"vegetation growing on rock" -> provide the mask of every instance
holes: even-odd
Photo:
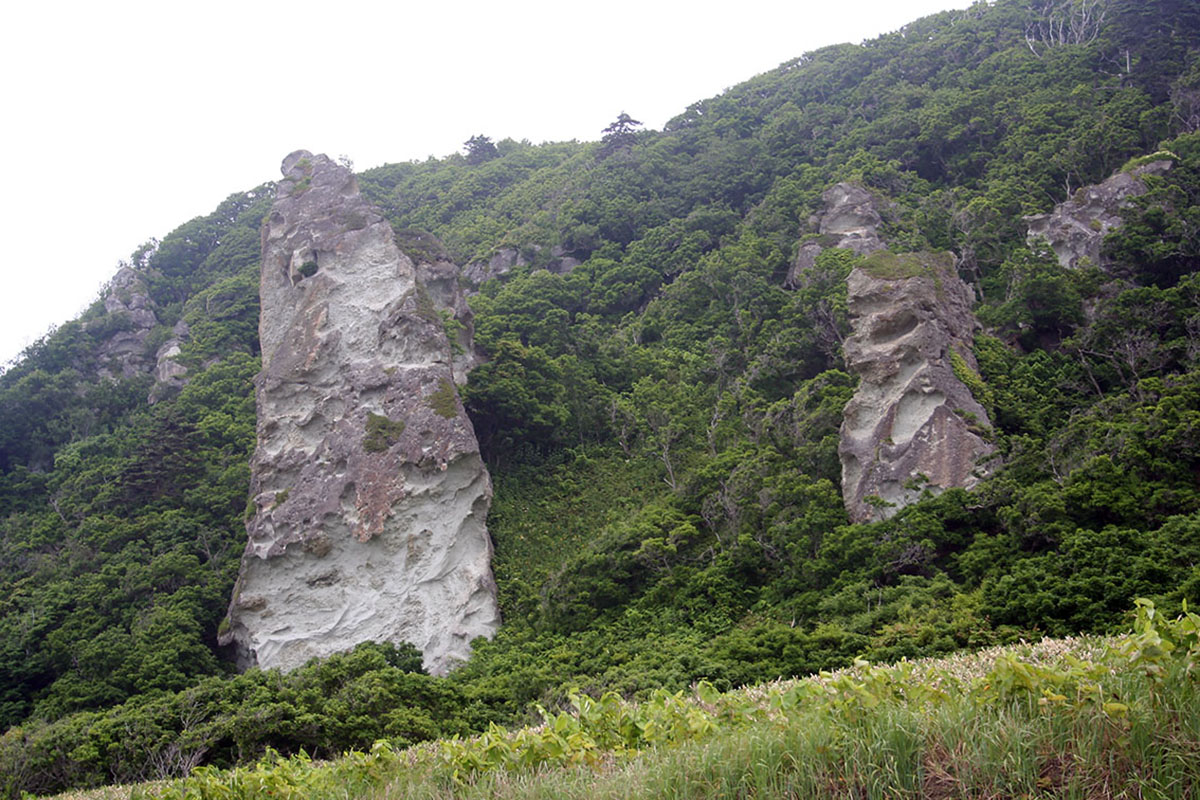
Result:
[[[1200,129],[1194,124],[1200,21],[1190,3],[1114,1],[1091,41],[1027,43],[1039,10],[1012,0],[929,16],[868,44],[825,47],[688,108],[660,131],[635,131],[602,159],[603,144],[495,142],[484,160],[459,156],[369,169],[358,181],[418,258],[446,258],[490,275],[472,299],[476,346],[488,360],[472,372],[462,396],[492,473],[496,496],[488,522],[504,627],[449,678],[420,677],[421,695],[389,667],[367,659],[358,673],[325,661],[330,679],[307,687],[269,671],[236,677],[216,638],[237,571],[255,426],[252,377],[259,371],[257,269],[267,190],[246,191],[132,256],[157,319],[144,345],[159,347],[179,322],[186,382],[147,406],[150,372],[100,379],[101,348],[129,322],[100,303],[34,345],[0,377],[0,727],[0,787],[10,795],[156,772],[143,755],[244,725],[239,739],[215,739],[198,761],[231,767],[267,753],[324,755],[396,734],[410,740],[527,721],[536,702],[554,710],[574,693],[643,697],[706,680],[717,690],[869,660],[935,655],[1044,635],[1119,630],[1135,597],[1150,597],[1167,616],[1200,599],[1200,276]],[[794,270],[828,188],[859,185],[880,201],[879,235],[893,253],[952,252],[979,300],[974,354],[1002,467],[970,493],[952,489],[871,524],[849,524],[839,490],[838,429],[855,385],[842,356],[849,330],[845,278],[862,258],[849,250],[810,251],[811,268]],[[1120,213],[1097,264],[1071,270],[1026,236],[1027,220],[1159,149],[1178,158]],[[375,690],[398,699],[385,710],[369,705]],[[187,763],[162,761],[161,774],[178,774]],[[247,699],[228,706],[230,680]]]

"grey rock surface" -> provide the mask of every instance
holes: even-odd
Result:
[[[182,346],[190,332],[188,324],[181,319],[173,328],[172,337],[165,342],[157,349],[154,369],[156,382],[159,386],[179,388],[186,382],[188,368],[175,359],[182,351]]]
[[[995,466],[994,446],[985,438],[990,428],[989,416],[954,370],[978,370],[971,348],[976,321],[971,310],[972,292],[956,273],[952,254],[886,255],[888,263],[869,258],[865,266],[854,269],[848,279],[848,300],[853,332],[843,346],[847,368],[861,380],[844,413],[839,447],[844,501],[852,521],[863,522],[886,518],[918,499],[926,489],[935,494],[952,487],[971,488]],[[874,262],[901,266],[899,270],[872,268]]]
[[[1129,205],[1132,199],[1146,192],[1143,176],[1163,174],[1172,167],[1173,162],[1168,159],[1152,161],[1127,171],[1118,172],[1099,184],[1083,187],[1070,199],[1057,205],[1050,213],[1026,217],[1029,242],[1043,240],[1051,247],[1062,267],[1079,269],[1088,264],[1103,268],[1108,266],[1101,252],[1104,239],[1113,229],[1122,223],[1121,210]]]
[[[845,182],[833,185],[822,194],[824,209],[810,220],[821,237],[801,243],[798,254],[789,271],[787,285],[793,287],[802,285],[804,273],[812,269],[819,254],[829,248],[846,248],[862,256],[886,248],[877,231],[883,220],[880,211],[880,202],[865,187]]]
[[[501,247],[488,260],[469,263],[462,269],[462,276],[471,289],[476,289],[489,279],[503,277],[515,267],[528,265],[517,249],[509,247]]]
[[[460,277],[461,272],[458,266],[446,260],[420,261],[416,263],[416,276],[418,285],[422,287],[435,308],[456,322],[452,336],[448,335],[453,376],[457,385],[465,385],[468,373],[484,359],[474,350],[474,317],[467,301]]]
[[[153,302],[149,296],[143,275],[133,267],[124,266],[116,274],[110,283],[104,298],[105,314],[121,321],[122,328],[105,338],[99,345],[98,355],[101,366],[98,371],[100,378],[131,377],[153,369],[153,361],[146,353],[146,343],[150,333],[158,324]]]
[[[491,497],[490,480],[456,389],[454,352],[433,296],[458,303],[441,282],[448,279],[446,265],[417,266],[398,249],[391,227],[359,194],[355,176],[326,157],[298,151],[285,158],[276,201],[263,227],[260,328],[263,367],[256,384],[258,427],[251,482],[252,513],[247,522],[248,541],[221,642],[237,646],[240,664],[289,669],[366,641],[408,641],[421,649],[427,670],[440,675],[468,657],[471,639],[495,633],[500,617],[490,563],[492,548],[485,524]]]

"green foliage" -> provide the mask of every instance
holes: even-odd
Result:
[[[970,367],[965,358],[958,351],[950,350],[950,361],[954,375],[966,386],[975,400],[989,412],[989,416],[994,414],[995,403],[994,396],[987,385],[976,371]]]
[[[410,645],[399,647],[368,643],[320,662],[314,661],[286,675],[253,670],[232,678],[210,677],[183,691],[153,693],[100,713],[74,714],[52,723],[32,722],[0,736],[0,772],[10,783],[0,783],[0,790],[10,794],[18,788],[44,793],[76,785],[95,785],[105,780],[129,781],[183,776],[200,763],[225,766],[265,758],[270,764],[282,763],[281,755],[329,757],[385,739],[397,748],[436,737],[465,733],[476,722],[461,690],[420,672],[420,653]]]
[[[981,316],[990,326],[1003,331],[1027,350],[1055,344],[1070,333],[1084,319],[1082,300],[1085,295],[1093,293],[1098,277],[1094,272],[1069,270],[1059,265],[1053,253],[1044,248],[1036,251],[1017,249],[988,280],[988,293],[992,296],[1002,293],[1004,299],[981,311]]]
[[[478,165],[497,157],[499,152],[496,146],[489,137],[481,135],[473,135],[464,144],[467,150],[467,164]]]
[[[690,693],[658,691],[640,703],[629,703],[614,693],[569,695],[569,710],[553,713],[538,705],[540,725],[508,731],[493,724],[478,737],[444,739],[435,747],[397,753],[378,741],[368,754],[354,752],[334,762],[314,765],[304,753],[285,761],[273,752],[256,766],[225,772],[206,768],[153,794],[159,797],[353,796],[371,791],[404,796],[526,796],[535,786],[548,796],[663,796],[666,785],[695,788],[695,794],[839,797],[852,788],[856,794],[911,795],[952,784],[955,792],[984,792],[1001,784],[1024,793],[1061,789],[1086,793],[1092,787],[1184,798],[1197,774],[1185,752],[1196,743],[1194,726],[1179,723],[1200,701],[1194,668],[1200,655],[1200,617],[1191,613],[1165,620],[1150,601],[1139,599],[1133,633],[1116,640],[1005,649],[974,658],[879,667],[857,659],[852,669],[725,694],[703,680]],[[748,743],[774,742],[775,753],[744,753]]]
[[[1106,239],[1106,253],[1124,265],[1126,274],[1138,283],[1167,287],[1174,285],[1181,277],[1195,272],[1200,261],[1200,250],[1196,246],[1195,233],[1200,222],[1200,214],[1195,210],[1200,196],[1196,183],[1200,175],[1200,133],[1193,132],[1163,144],[1174,158],[1172,169],[1163,178],[1147,178],[1148,191],[1134,201],[1133,206],[1124,212],[1125,222]]]

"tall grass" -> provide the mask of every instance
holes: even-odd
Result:
[[[722,694],[701,683],[691,697],[663,692],[636,706],[611,695],[596,700],[577,696],[573,713],[546,714],[543,726],[510,732],[495,728],[472,740],[449,740],[398,753],[380,742],[371,752],[317,765],[302,759],[279,759],[231,771],[202,768],[187,779],[133,794],[173,799],[326,798],[380,800],[387,798],[822,798],[1200,798],[1200,617],[1191,613],[1173,622],[1157,619],[1152,605],[1141,603],[1133,634],[1114,640],[1060,640],[933,661],[877,667],[861,663],[848,670]]]
[[[1004,798],[1033,797],[1081,798],[1192,798],[1200,791],[1200,744],[1196,720],[1200,718],[1200,701],[1193,681],[1172,685],[1170,706],[1155,702],[1144,691],[1130,698],[1140,710],[1123,724],[1098,714],[1077,715],[1041,706],[1033,699],[995,705],[963,701],[945,705],[931,714],[910,707],[882,706],[860,720],[831,719],[823,710],[797,716],[785,726],[763,724],[744,730],[722,729],[705,741],[655,749],[604,768],[557,768],[518,774],[490,773],[458,786],[421,769],[401,774],[369,796],[373,798],[580,798],[670,798],[704,800],[711,798]]]

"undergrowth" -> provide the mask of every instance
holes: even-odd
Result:
[[[1200,777],[1200,616],[1187,612],[1175,620],[1163,619],[1150,601],[1139,600],[1132,632],[1118,639],[1055,640],[939,660],[876,666],[860,661],[847,670],[721,694],[703,681],[691,693],[658,691],[649,701],[632,704],[611,693],[598,698],[574,694],[569,711],[542,711],[542,725],[515,730],[493,727],[477,738],[448,740],[399,751],[380,741],[369,751],[318,764],[303,755],[286,759],[273,755],[256,765],[226,771],[202,766],[185,780],[133,791],[132,798],[400,798],[863,797],[867,798],[1034,797],[1192,797]]]

